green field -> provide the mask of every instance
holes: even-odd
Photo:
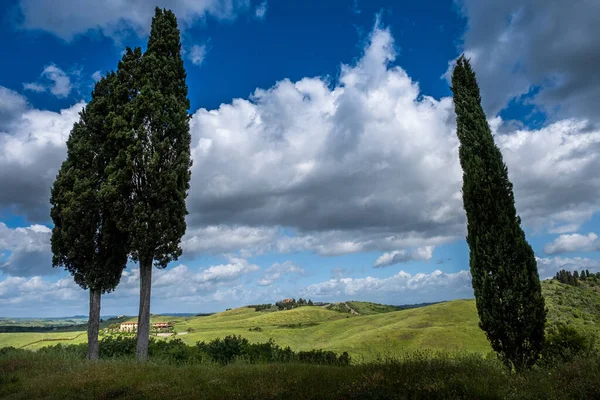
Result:
[[[348,302],[335,304],[346,304],[361,315],[332,310],[325,307],[307,306],[285,311],[267,312],[257,312],[252,308],[243,307],[207,316],[197,317],[154,316],[152,322],[165,321],[174,322],[178,338],[189,344],[234,334],[243,336],[252,342],[264,342],[272,338],[280,346],[289,346],[296,351],[315,349],[330,350],[339,353],[347,351],[356,362],[367,362],[382,358],[396,357],[404,353],[419,350],[425,350],[487,354],[492,350],[479,326],[474,300],[457,300],[394,312],[392,307],[363,302]],[[574,287],[554,281],[544,281],[542,285],[549,313],[548,328],[563,323],[575,326],[595,336],[600,335],[600,294],[597,287]],[[81,343],[86,341],[86,335],[81,332],[24,333],[0,333],[0,348],[9,346],[34,349],[58,343]],[[43,339],[71,339],[60,341],[39,341]]]

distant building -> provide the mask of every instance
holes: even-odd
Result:
[[[136,322],[125,322],[120,324],[120,331],[123,332],[131,332],[136,331],[138,327],[138,323]]]
[[[168,329],[172,326],[167,322],[158,322],[152,324],[152,328],[157,329]]]
[[[286,303],[293,303],[294,301],[295,300],[291,298],[287,298],[283,300],[284,305]]]
[[[138,323],[136,322],[125,322],[120,324],[120,329],[118,329],[122,332],[132,332],[137,331],[138,327]],[[171,324],[167,322],[156,322],[151,324],[153,330],[154,329],[167,329],[171,328]]]

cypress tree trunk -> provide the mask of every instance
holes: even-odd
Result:
[[[138,319],[138,324],[136,352],[136,357],[138,361],[146,361],[148,357],[149,329],[150,327],[150,307],[151,291],[152,269],[152,258],[144,258],[146,257],[140,259],[140,301]]]
[[[99,358],[99,344],[98,339],[100,318],[101,300],[101,291],[98,289],[90,289],[89,313],[88,328],[88,359],[95,360]]]

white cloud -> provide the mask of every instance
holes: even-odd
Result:
[[[99,71],[95,71],[92,75],[92,79],[96,82],[100,81],[102,77],[101,71],[97,70]]]
[[[54,303],[56,309],[60,309],[61,304],[70,302],[76,300],[82,300],[82,295],[83,291],[69,278],[62,279],[56,282],[52,282],[44,280],[38,276],[29,278],[17,277],[8,277],[0,282],[0,305],[5,311],[7,307],[17,307],[27,305],[31,307],[35,305],[42,306],[42,303],[49,304]]]
[[[401,68],[389,66],[395,57],[394,44],[389,30],[376,26],[362,56],[355,65],[342,65],[340,80],[334,83],[320,78],[305,78],[297,82],[285,80],[266,90],[257,89],[250,100],[238,99],[215,110],[197,110],[192,122],[194,170],[192,188],[188,201],[191,225],[284,226],[296,230],[293,237],[277,239],[273,246],[281,251],[304,248],[326,255],[354,253],[374,249],[389,251],[407,247],[436,245],[465,236],[465,220],[460,191],[462,174],[458,162],[454,115],[450,98],[434,99],[420,94],[418,85]],[[562,120],[537,130],[516,129],[497,118],[490,121],[514,183],[517,206],[526,226],[539,230],[574,229],[600,210],[600,182],[592,178],[600,167],[600,158],[593,148],[600,147],[600,131],[589,128],[584,120]],[[393,246],[391,242],[399,238],[413,243]]]
[[[6,224],[0,221],[0,252],[5,251],[11,254],[7,257],[0,256],[0,271],[13,276],[24,277],[29,277],[37,275],[48,275],[58,272],[51,265],[50,241],[51,231],[48,227],[41,225],[32,225],[28,227],[8,228]]]
[[[600,241],[595,233],[589,233],[588,235],[576,234],[566,234],[558,237],[550,243],[547,243],[544,247],[544,252],[547,254],[555,254],[582,251],[595,251],[600,250]]]
[[[49,91],[55,96],[59,98],[64,98],[68,96],[73,88],[70,77],[61,69],[54,64],[50,64],[44,68],[41,74],[42,81],[29,83],[24,83],[24,89],[39,92]]]
[[[408,251],[404,250],[394,251],[389,253],[385,253],[376,260],[373,266],[376,268],[389,266],[400,263],[405,263],[411,261],[428,261],[432,258],[433,254],[434,246],[425,246]]]
[[[405,304],[417,302],[424,302],[439,301],[460,298],[469,298],[473,296],[470,274],[466,271],[461,271],[454,273],[447,273],[437,270],[429,274],[423,273],[412,275],[403,271],[387,278],[376,278],[372,277],[360,278],[347,278],[333,279],[306,287],[302,292],[308,297],[313,297],[331,300],[336,299],[372,299],[385,298],[394,304]]]
[[[260,268],[256,265],[248,263],[248,261],[244,259],[231,257],[228,264],[225,264],[214,266],[200,272],[194,279],[196,281],[200,283],[211,282],[229,281],[234,280],[245,274],[258,271]]]
[[[43,92],[47,90],[47,87],[40,84],[38,83],[32,82],[30,83],[24,83],[23,86],[25,90],[33,91],[39,93]]]
[[[268,9],[268,6],[267,1],[264,1],[258,5],[255,10],[255,17],[258,19],[263,19],[266,17],[266,13]]]
[[[8,127],[14,122],[19,119],[22,114],[28,107],[28,103],[26,98],[13,90],[0,86],[0,132]]]
[[[189,53],[189,57],[193,64],[198,66],[202,65],[206,57],[208,50],[208,46],[207,44],[203,44],[201,45],[193,45]]]
[[[600,272],[600,261],[587,258],[577,257],[570,258],[566,257],[558,257],[544,258],[536,257],[540,278],[541,279],[547,279],[553,277],[558,271],[563,269],[573,271],[579,271],[587,269],[591,272]]]
[[[266,270],[263,278],[259,280],[258,284],[261,286],[270,286],[278,280],[284,275],[289,274],[303,274],[305,271],[290,261],[286,261],[282,263],[275,263]]]
[[[0,131],[0,195],[0,207],[26,218],[31,221],[49,221],[49,204],[50,188],[55,178],[59,168],[66,155],[66,141],[73,125],[78,119],[78,113],[85,104],[79,103],[66,109],[56,112],[28,109],[15,118],[6,131]]]
[[[249,254],[256,253],[262,253],[265,248],[276,239],[277,234],[277,230],[273,228],[260,228],[244,226],[233,226],[221,225],[219,226],[210,226],[198,228],[189,228],[182,240],[182,247],[186,256],[193,256],[200,253],[209,254],[224,254],[242,250]]]
[[[213,310],[222,310],[225,304],[237,306],[257,301],[270,301],[269,292],[249,289],[243,279],[260,268],[244,259],[230,258],[228,264],[212,266],[204,269],[193,270],[184,265],[180,265],[165,269],[153,269],[152,304],[153,312],[172,312],[176,310],[207,311],[204,307],[212,304]],[[17,316],[39,315],[54,316],[87,313],[88,293],[77,286],[70,275],[56,282],[37,276],[29,278],[9,276],[0,281],[0,307],[4,313]],[[139,268],[131,267],[123,271],[121,282],[115,291],[103,296],[103,313],[136,313],[139,299]]]
[[[326,256],[372,251],[387,252],[415,247],[436,246],[465,237],[465,220],[460,191],[462,173],[459,165],[453,108],[451,98],[434,99],[420,94],[419,87],[401,68],[390,64],[395,58],[394,42],[389,30],[376,26],[361,57],[353,65],[342,65],[339,81],[332,82],[323,78],[305,78],[295,82],[284,80],[267,89],[257,89],[249,100],[237,99],[214,110],[198,110],[191,121],[193,166],[191,187],[188,199],[188,233],[183,240],[185,255],[234,253],[242,249],[241,256],[271,252],[311,251]],[[600,182],[595,177],[600,165],[600,131],[577,119],[561,120],[537,130],[514,128],[498,118],[490,120],[497,142],[504,155],[515,190],[516,204],[525,225],[541,231],[572,232],[600,209]],[[0,206],[33,221],[47,221],[49,189],[65,156],[65,141],[81,107],[81,103],[57,113],[30,109],[11,112],[11,123],[0,136],[0,186]]]
[[[23,28],[48,31],[66,40],[71,40],[74,36],[96,30],[106,36],[119,40],[129,33],[144,35],[148,33],[155,7],[171,9],[178,18],[179,23],[182,28],[194,25],[197,21],[204,21],[209,16],[222,20],[234,19],[238,15],[249,10],[250,0],[159,0],[152,2],[140,0],[131,1],[127,0],[98,1],[92,0],[57,0],[50,3],[44,0],[20,0],[20,9],[23,16]]]

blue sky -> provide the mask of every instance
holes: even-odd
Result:
[[[517,206],[543,278],[562,268],[599,270],[600,181],[595,175],[600,165],[598,116],[594,106],[600,99],[600,82],[595,72],[600,64],[597,25],[590,22],[600,9],[589,2],[575,8],[558,4],[540,8],[541,0],[495,2],[473,0],[424,2],[352,1],[156,0],[159,6],[173,8],[179,18],[193,119],[191,124],[193,165],[187,232],[182,241],[183,256],[163,271],[155,270],[152,312],[209,312],[256,302],[273,302],[284,297],[309,297],[318,302],[357,299],[399,304],[471,297],[465,222],[460,193],[461,178],[448,76],[453,60],[464,51],[471,59],[481,86],[484,107],[514,183]],[[64,143],[99,74],[115,68],[125,46],[144,46],[154,6],[146,2],[62,0],[50,3],[40,0],[5,1],[0,12],[3,59],[0,69],[0,316],[60,316],[86,313],[88,299],[67,273],[51,268],[48,191],[66,152]],[[130,263],[117,290],[104,298],[103,314],[136,314],[139,279],[136,264]]]

